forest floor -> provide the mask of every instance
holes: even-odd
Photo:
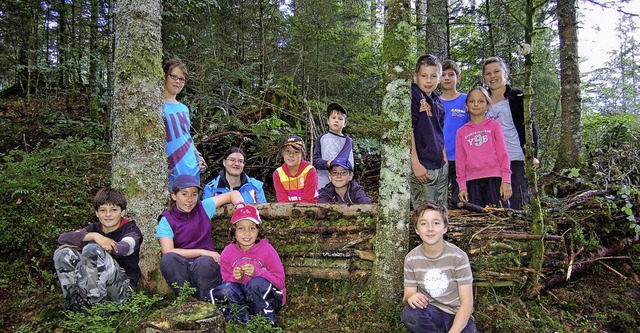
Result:
[[[591,269],[533,299],[525,299],[517,287],[475,287],[475,318],[480,332],[640,332],[640,280],[640,244],[636,243],[614,257],[599,260]],[[277,327],[270,330],[276,332],[406,332],[399,318],[402,305],[381,303],[368,288],[365,279],[329,280],[299,277],[287,277],[288,302],[279,314]],[[22,234],[6,228],[0,239],[4,248],[14,235],[29,238],[33,246],[23,249],[29,256],[16,256],[19,260],[0,258],[0,326],[3,332],[63,332],[72,331],[66,323],[82,319],[61,311],[61,295],[48,250],[56,245],[53,231],[37,225]],[[52,104],[23,108],[20,100],[0,101],[0,157],[8,156],[12,150],[37,150],[39,138],[45,136],[68,138],[68,127],[82,128],[82,113],[75,114],[65,113],[65,120],[35,111],[54,108]],[[104,325],[100,332],[135,332],[141,319],[155,315],[170,304],[170,298],[152,303],[148,311],[135,315],[114,312],[101,315],[118,321],[118,329]],[[242,328],[228,325],[227,332],[243,332]],[[616,243],[613,239],[600,238],[602,243]],[[0,208],[0,214],[8,208],[12,195],[5,206]],[[95,315],[84,320],[105,320]],[[12,112],[14,107],[26,110],[21,113]],[[90,127],[81,135],[88,135]],[[596,231],[598,224],[589,228]]]

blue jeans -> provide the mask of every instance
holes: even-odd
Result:
[[[213,302],[218,306],[224,315],[227,321],[233,320],[245,323],[249,320],[249,315],[254,315],[259,314],[265,316],[274,324],[276,323],[276,315],[282,305],[283,293],[265,279],[260,277],[254,277],[245,285],[238,282],[225,282],[212,290]]]
[[[210,256],[201,256],[190,262],[187,258],[175,253],[169,252],[162,256],[160,266],[161,272],[163,276],[176,295],[179,295],[179,289],[173,286],[173,282],[182,287],[185,281],[189,282],[190,286],[196,288],[196,292],[193,296],[198,300],[205,301],[209,301],[209,291],[219,285],[222,281],[219,265]]]
[[[448,332],[452,325],[455,317],[454,315],[447,313],[430,304],[424,309],[414,309],[407,305],[404,308],[400,316],[401,320],[410,331],[416,333],[444,333]],[[469,318],[466,327],[461,331],[464,333],[477,333],[477,329],[475,323],[472,318]]]

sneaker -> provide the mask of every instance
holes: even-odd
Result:
[[[79,294],[79,293],[75,292],[71,294],[71,296],[66,299],[64,306],[65,310],[68,310],[74,312],[80,312],[87,308],[91,306],[91,303],[83,297]]]

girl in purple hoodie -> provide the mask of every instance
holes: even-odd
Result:
[[[276,314],[286,302],[285,274],[283,265],[277,252],[264,236],[264,232],[258,211],[253,206],[239,205],[233,215],[229,232],[230,244],[222,251],[220,264],[223,283],[211,291],[212,302],[220,308],[227,321],[234,320],[245,324],[249,319],[249,315],[261,315],[267,317],[274,325],[276,321]]]
[[[481,87],[475,87],[468,94],[466,100],[466,108],[470,115],[470,121],[461,127],[456,134],[456,168],[457,180],[460,189],[458,197],[462,202],[469,202],[483,207],[488,205],[503,206],[508,207],[508,201],[512,194],[510,162],[502,129],[500,123],[490,118],[486,118],[485,114],[491,105],[491,100],[487,91]],[[506,202],[501,202],[501,198]]]

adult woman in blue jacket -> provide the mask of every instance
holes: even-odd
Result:
[[[237,147],[231,147],[224,153],[223,164],[224,168],[220,172],[218,176],[206,184],[203,194],[203,199],[220,194],[229,192],[233,190],[238,190],[242,195],[246,204],[263,203],[267,203],[263,189],[263,182],[249,176],[244,171],[245,155],[241,149]]]

